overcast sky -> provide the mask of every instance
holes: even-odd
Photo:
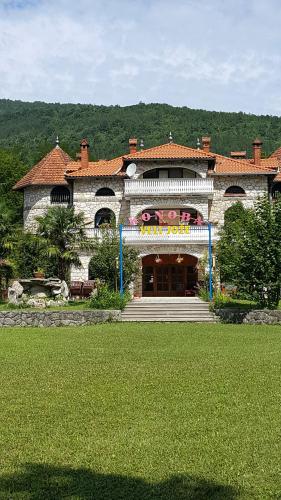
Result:
[[[260,114],[281,114],[281,0],[26,0],[0,0],[0,97],[33,101],[62,102],[129,105],[140,102],[164,102],[174,105],[213,110],[242,111]]]

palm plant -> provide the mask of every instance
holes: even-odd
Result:
[[[3,201],[0,201],[0,257],[4,258],[6,254],[8,249],[8,244],[9,238],[12,233],[12,215],[11,211]]]
[[[63,280],[68,280],[71,266],[81,267],[81,262],[79,256],[80,250],[91,250],[92,244],[86,235],[86,223],[84,213],[75,213],[74,208],[57,206],[58,207],[50,207],[44,215],[36,218],[38,225],[37,234],[44,238],[47,242],[46,249],[46,257],[50,259],[54,262],[58,277]]]

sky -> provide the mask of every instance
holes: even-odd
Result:
[[[125,106],[141,102],[164,102],[170,105],[221,111],[241,111],[259,114],[281,115],[281,0],[4,0],[0,0],[0,97],[27,101],[66,102]]]

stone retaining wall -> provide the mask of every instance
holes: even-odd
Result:
[[[103,322],[114,321],[121,321],[121,312],[118,310],[95,310],[91,311],[87,310],[79,311],[32,311],[14,310],[12,311],[0,311],[0,327],[49,327],[72,326],[77,326],[90,325]]]
[[[224,308],[220,309],[216,309],[215,314],[219,317],[221,321],[225,323],[246,324],[281,324],[281,310],[270,310],[266,309],[262,310],[255,310],[247,311],[239,309],[229,308]]]

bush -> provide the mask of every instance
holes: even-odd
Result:
[[[103,285],[98,288],[97,294],[91,297],[89,303],[89,307],[96,309],[112,309],[123,310],[130,299],[130,294],[126,291],[122,297],[121,297],[120,293],[109,289],[107,285]]]
[[[218,292],[214,295],[213,306],[215,308],[219,308],[225,306],[228,302],[229,304],[230,299],[228,296],[220,292]]]

